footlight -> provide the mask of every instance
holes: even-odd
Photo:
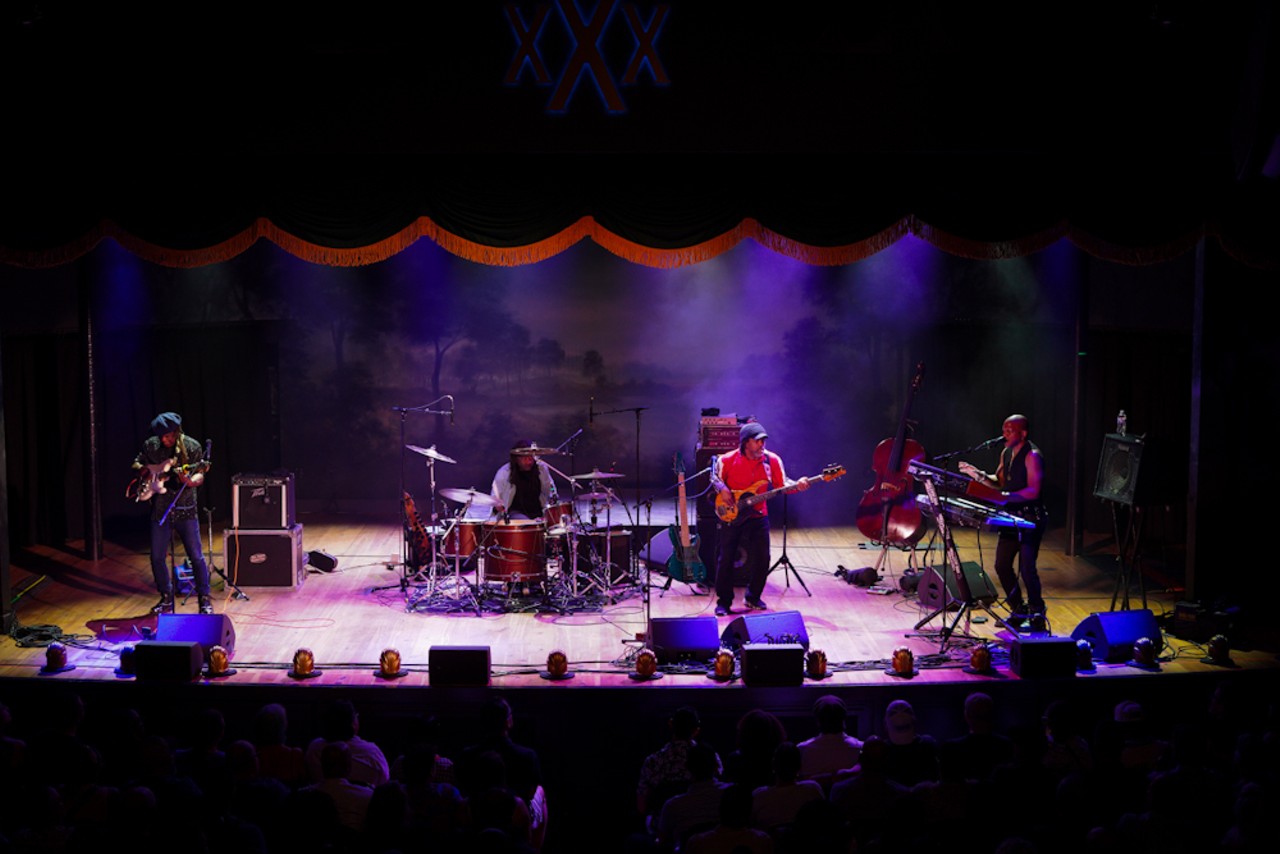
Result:
[[[886,674],[899,678],[911,678],[918,674],[914,664],[914,655],[911,649],[905,646],[901,646],[894,649],[891,659],[891,666],[885,670]]]
[[[394,679],[406,676],[408,671],[402,669],[400,652],[393,648],[386,648],[380,653],[379,668],[374,674],[377,678],[386,679]]]
[[[209,648],[208,661],[205,672],[206,678],[217,679],[224,678],[234,675],[237,670],[230,668],[230,653],[226,648],[220,645],[215,645]]]
[[[290,669],[287,674],[290,678],[299,679],[308,679],[320,676],[323,672],[315,668],[315,659],[312,650],[305,648],[300,648],[295,651]]]
[[[825,651],[818,649],[811,649],[805,655],[805,672],[808,678],[814,680],[821,680],[831,676],[828,670],[828,660]]]
[[[647,648],[643,648],[637,655],[635,662],[635,671],[628,677],[636,681],[650,681],[662,678],[662,674],[657,671],[657,658],[654,652]]]
[[[731,681],[734,677],[735,660],[733,654],[730,650],[722,648],[717,653],[714,659],[712,672],[708,674],[709,678],[722,682]]]
[[[1157,661],[1157,649],[1151,638],[1141,637],[1134,641],[1133,648],[1133,659],[1128,662],[1129,666],[1149,671],[1159,671],[1160,667]]]
[[[554,650],[547,655],[546,670],[540,673],[541,678],[552,681],[565,681],[573,678],[574,674],[569,671],[569,663],[566,653],[562,650]]]
[[[971,648],[969,664],[962,669],[965,673],[988,676],[998,675],[992,664],[992,650],[989,644],[981,643]]]
[[[1216,634],[1209,639],[1206,657],[1200,659],[1202,663],[1226,667],[1236,667],[1235,663],[1231,658],[1228,638],[1222,634]]]
[[[46,662],[39,672],[41,676],[53,675],[74,670],[75,666],[68,663],[66,647],[62,643],[54,641],[46,649]]]

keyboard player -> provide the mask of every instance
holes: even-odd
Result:
[[[1001,529],[996,550],[995,571],[1001,583],[1015,624],[1034,618],[1044,619],[1045,607],[1037,566],[1037,558],[1046,518],[1045,508],[1041,496],[1044,467],[1041,451],[1028,439],[1029,423],[1026,415],[1012,414],[1002,424],[1004,445],[996,472],[990,474],[966,462],[959,463],[959,469],[973,480],[1000,489],[1005,510],[1035,523],[1034,529]],[[1025,599],[1018,576],[1026,589]],[[1014,570],[1015,556],[1018,564],[1018,574]]]

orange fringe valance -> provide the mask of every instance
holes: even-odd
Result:
[[[660,269],[671,269],[701,263],[730,250],[746,239],[805,264],[835,266],[858,262],[888,248],[909,233],[952,255],[978,260],[996,260],[1024,256],[1044,249],[1065,237],[1088,255],[1133,266],[1164,262],[1191,250],[1206,236],[1213,237],[1228,254],[1251,266],[1268,267],[1271,261],[1248,245],[1237,245],[1205,223],[1154,246],[1121,246],[1063,221],[1013,240],[988,241],[956,235],[911,215],[862,240],[838,246],[813,245],[772,230],[750,217],[720,235],[688,246],[669,248],[648,246],[610,231],[588,215],[550,236],[524,246],[496,246],[461,237],[423,216],[398,232],[368,245],[356,247],[325,246],[298,237],[265,218],[257,218],[249,227],[214,245],[198,248],[169,248],[138,237],[112,221],[104,220],[73,241],[42,250],[16,250],[0,246],[0,262],[31,269],[49,268],[73,262],[92,251],[103,238],[110,238],[142,259],[163,266],[185,269],[232,260],[263,238],[303,261],[330,266],[362,266],[383,262],[425,238],[459,258],[490,266],[521,266],[550,259],[587,238],[625,261]]]

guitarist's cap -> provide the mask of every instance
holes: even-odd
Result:
[[[182,422],[181,416],[174,412],[163,412],[155,417],[152,421],[150,426],[153,434],[158,437],[180,429]]]
[[[740,429],[740,445],[749,439],[756,438],[767,438],[768,434],[763,424],[754,421],[744,424]]]

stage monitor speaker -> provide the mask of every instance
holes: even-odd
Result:
[[[206,663],[211,646],[220,645],[227,650],[228,658],[233,657],[236,639],[235,629],[229,616],[225,614],[160,614],[157,619],[155,634],[155,640],[174,642],[194,642],[199,643]]]
[[[1126,505],[1133,505],[1144,442],[1138,437],[1116,434],[1105,434],[1104,441],[1094,493],[1096,497]]]
[[[694,661],[705,662],[715,657],[720,644],[717,620],[713,615],[688,617],[664,618],[654,617],[651,622],[648,647],[655,653],[660,664]]]
[[[927,609],[935,610],[943,607],[945,598],[949,611],[958,609],[964,598],[959,590],[957,578],[949,566],[928,566],[920,577],[917,590],[920,604]],[[979,563],[965,560],[961,565],[972,602],[990,603],[998,598],[994,585]]]
[[[748,644],[797,644],[807,651],[810,643],[801,614],[797,611],[782,611],[748,614],[734,619],[721,634],[721,641],[724,646],[735,649]]]
[[[139,681],[171,682],[175,683],[192,682],[200,676],[205,660],[205,653],[197,641],[171,641],[149,640],[136,643],[134,662],[136,677]]]
[[[1162,634],[1153,612],[1148,609],[1108,612],[1096,612],[1087,617],[1076,627],[1071,636],[1074,641],[1085,640],[1092,646],[1094,659],[1109,662],[1123,662],[1133,658],[1133,643],[1140,638],[1149,638],[1158,650],[1163,646]]]
[[[298,524],[286,529],[269,529],[261,530],[229,528],[224,531],[224,559],[226,576],[233,584],[242,587],[300,588],[306,579],[306,554],[302,548],[303,525]]]
[[[1073,639],[1064,637],[1029,637],[1017,636],[1011,643],[1009,656],[1010,670],[1021,678],[1050,678],[1074,676],[1076,672],[1076,644]]]
[[[674,550],[669,531],[664,528],[649,540],[647,545],[640,552],[640,560],[646,562],[652,571],[665,572],[667,568],[667,561],[673,555]]]
[[[750,644],[743,645],[741,652],[741,674],[744,684],[751,686],[798,686],[803,683],[805,647],[798,643],[766,644]]]
[[[490,646],[431,646],[428,653],[429,684],[434,687],[483,687],[489,685],[490,679],[491,655]]]
[[[294,478],[292,474],[268,475],[239,473],[232,476],[232,527],[255,529],[287,529],[296,523]]]

